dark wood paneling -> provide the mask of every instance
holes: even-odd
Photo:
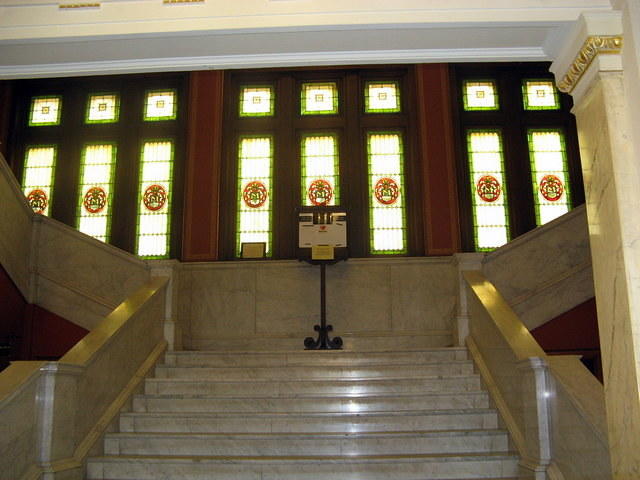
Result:
[[[12,98],[13,84],[9,81],[0,81],[0,151],[8,160],[8,148],[9,130],[11,122],[12,106],[13,103]]]
[[[212,261],[218,259],[218,242],[220,198],[223,87],[224,72],[220,71],[191,72],[189,86],[189,103],[187,153],[186,163],[185,210],[183,230],[184,236],[182,255],[182,261]]]
[[[448,65],[443,64],[425,64],[417,66],[416,71],[419,135],[422,163],[421,182],[424,188],[423,201],[424,248],[426,255],[449,255],[460,251],[460,239],[458,201],[455,164],[454,131],[452,119]]]

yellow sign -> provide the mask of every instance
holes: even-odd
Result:
[[[311,250],[312,256],[312,260],[334,260],[334,247],[331,245],[313,245]]]

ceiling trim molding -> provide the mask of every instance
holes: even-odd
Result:
[[[608,36],[589,36],[585,41],[582,47],[560,82],[558,82],[558,87],[560,91],[567,93],[572,92],[588,68],[599,54],[619,54],[622,49],[623,41],[622,36],[612,35]]]
[[[383,64],[457,62],[524,61],[546,61],[550,59],[542,47],[440,49],[419,49],[380,51],[308,52],[300,53],[248,54],[209,56],[133,59],[110,61],[100,61],[18,65],[0,65],[0,79],[37,78],[129,73],[257,68],[301,66],[315,66],[357,64]]]

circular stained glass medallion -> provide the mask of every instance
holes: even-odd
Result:
[[[266,187],[262,182],[258,181],[250,181],[245,187],[243,191],[243,199],[246,205],[251,208],[258,208],[264,205],[267,200],[268,196],[268,191]]]
[[[491,203],[496,201],[500,197],[501,191],[501,186],[499,181],[494,177],[490,175],[484,175],[478,179],[476,186],[476,191],[478,195],[483,201]]]
[[[104,189],[98,186],[95,186],[88,189],[84,197],[83,204],[85,208],[88,212],[93,214],[100,213],[104,209],[107,204],[107,195]]]
[[[161,209],[166,204],[167,198],[167,193],[165,189],[162,185],[154,184],[146,188],[143,194],[143,201],[144,205],[148,210],[153,211],[157,211]]]
[[[48,204],[48,198],[46,194],[43,190],[38,189],[34,189],[29,192],[27,196],[27,200],[29,205],[36,214],[42,214],[45,210]]]
[[[316,206],[324,206],[328,204],[331,200],[333,196],[333,190],[329,182],[323,179],[318,179],[311,182],[311,183],[308,189],[308,197],[312,204]]]
[[[394,204],[397,200],[399,196],[399,187],[395,180],[391,178],[385,177],[379,179],[376,183],[374,189],[375,198],[376,198],[378,202],[384,205],[390,205]]]
[[[554,175],[548,174],[541,179],[539,189],[542,196],[548,201],[553,202],[558,201],[561,197],[564,191],[564,187],[562,181],[558,177]]]

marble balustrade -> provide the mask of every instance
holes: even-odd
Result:
[[[560,217],[517,238],[500,248],[486,255],[483,261],[483,272],[497,288],[525,325],[532,330],[576,306],[594,297],[593,274],[591,266],[591,255],[585,207],[583,205]]]
[[[527,328],[491,282],[479,271],[462,273],[468,283],[469,323],[470,335],[467,340],[470,352],[522,458],[520,473],[520,479],[606,480],[612,478],[609,463],[609,449],[606,437],[603,388],[576,358],[549,358],[532,337]]]
[[[15,362],[0,374],[0,424],[3,434],[0,443],[0,473],[13,472],[9,478],[26,480],[39,478],[44,473],[48,479],[80,480],[82,476],[82,462],[110,424],[166,349],[164,337],[164,324],[168,278],[156,277],[125,300],[58,362]]]

